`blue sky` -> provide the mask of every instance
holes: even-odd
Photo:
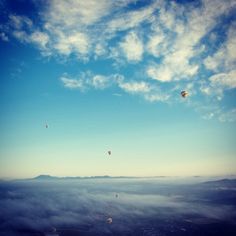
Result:
[[[0,2],[0,51],[1,84],[0,99],[1,114],[0,121],[1,132],[0,139],[0,177],[27,177],[45,173],[62,176],[69,175],[132,175],[143,176],[166,175],[204,175],[235,174],[236,168],[235,126],[236,116],[236,2],[232,0],[170,1],[100,0],[78,1],[74,0],[56,1],[46,1],[5,0]],[[182,90],[188,91],[189,95],[185,100],[179,95]],[[112,158],[107,157],[106,150],[112,150]],[[46,122],[50,128],[45,128]]]

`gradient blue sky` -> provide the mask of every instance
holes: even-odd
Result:
[[[28,177],[45,173],[61,176],[113,175],[142,176],[167,175],[215,175],[236,174],[236,90],[236,1],[232,0],[173,1],[97,0],[32,1],[20,0],[6,0],[0,2],[0,66],[1,70],[0,105],[1,109],[0,126],[0,178]],[[184,100],[180,95],[181,90],[187,90],[190,96]],[[112,149],[112,156],[108,157],[106,151]],[[45,122],[50,126],[45,129]]]

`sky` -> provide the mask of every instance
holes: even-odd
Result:
[[[0,4],[0,66],[1,72],[0,85],[0,178],[22,178],[45,174],[60,176],[89,176],[93,175],[132,176],[153,176],[166,175],[170,176],[189,175],[227,175],[236,173],[236,85],[236,0],[198,0],[194,1],[174,0],[147,1],[143,0],[88,0],[84,1],[70,0],[57,1],[53,0],[2,0]],[[183,99],[180,94],[184,89],[190,94]],[[107,155],[108,150],[112,150],[112,156]]]

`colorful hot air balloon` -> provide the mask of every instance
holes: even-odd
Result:
[[[181,91],[181,96],[184,98],[188,96],[189,95],[187,91]]]

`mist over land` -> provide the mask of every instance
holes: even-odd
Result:
[[[0,186],[0,207],[1,211],[0,222],[0,231],[2,236],[35,235],[68,235],[159,235],[163,236],[176,235],[235,235],[236,231],[236,179],[222,179],[199,177],[182,178],[178,177],[140,178],[113,178],[108,176],[87,178],[58,178],[45,175],[41,175],[33,179],[13,181],[1,181]],[[107,217],[112,217],[112,224],[107,223]]]

